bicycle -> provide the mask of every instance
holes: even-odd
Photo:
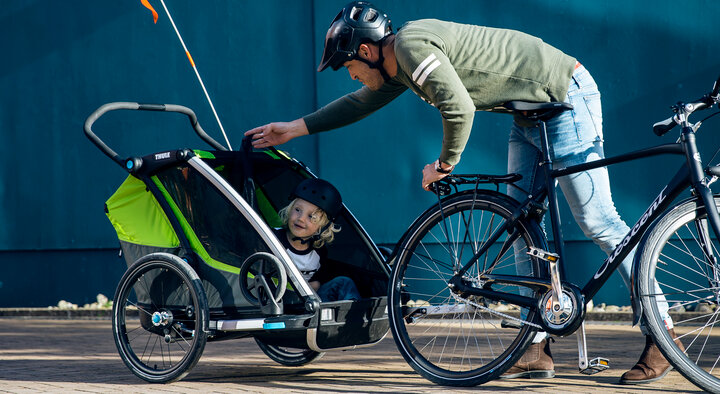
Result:
[[[715,368],[720,356],[720,337],[712,332],[720,314],[720,264],[717,260],[720,230],[720,195],[713,195],[708,186],[720,177],[720,166],[702,165],[696,143],[696,133],[703,121],[692,124],[688,117],[695,112],[712,107],[720,101],[720,77],[710,93],[690,103],[679,103],[673,106],[674,116],[653,126],[655,134],[662,136],[679,124],[682,129],[678,141],[565,168],[554,169],[549,152],[545,122],[561,112],[573,109],[568,103],[543,103],[509,102],[504,107],[509,112],[521,112],[525,117],[538,122],[544,160],[539,163],[546,175],[546,182],[528,193],[526,201],[517,201],[500,192],[500,186],[512,187],[521,177],[516,174],[497,176],[481,174],[450,175],[433,185],[438,201],[415,220],[397,245],[392,257],[393,268],[388,292],[390,324],[398,349],[408,363],[423,377],[440,385],[473,386],[497,378],[522,356],[538,329],[559,337],[578,332],[579,369],[588,375],[608,368],[608,360],[599,357],[588,361],[583,324],[586,305],[635,246],[632,298],[635,324],[642,317],[659,348],[672,365],[691,382],[708,391],[720,391],[720,368]],[[610,165],[665,154],[679,155],[684,159],[679,169],[591,279],[582,288],[564,279],[561,267],[565,253],[555,186],[555,178]],[[674,342],[664,324],[658,305],[665,297],[685,352]],[[554,252],[548,250],[549,243],[540,223],[548,210],[550,215]],[[680,312],[703,303],[710,312]],[[673,202],[689,188],[691,196],[679,202]],[[518,266],[530,274],[518,274]],[[656,280],[662,292],[654,290]]]

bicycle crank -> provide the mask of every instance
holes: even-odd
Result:
[[[577,330],[583,322],[585,314],[585,306],[584,297],[579,289],[572,284],[564,283],[562,286],[563,297],[558,297],[562,300],[559,304],[554,299],[554,292],[550,288],[539,300],[538,309],[540,313],[540,322],[544,330],[553,335],[562,336],[566,336],[571,334]]]

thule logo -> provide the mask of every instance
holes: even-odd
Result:
[[[615,249],[612,255],[608,257],[600,268],[598,272],[594,275],[594,279],[597,279],[603,275],[609,266],[628,244],[630,240],[656,211],[662,201],[666,199],[665,193],[667,185],[656,198],[648,209],[633,227],[630,232]]]
[[[155,160],[159,160],[168,159],[171,157],[171,153],[169,152],[163,152],[165,153],[161,153],[155,154]]]

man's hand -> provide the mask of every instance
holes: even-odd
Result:
[[[424,167],[423,171],[423,175],[422,186],[426,191],[431,191],[430,184],[437,181],[442,179],[448,175],[448,173],[441,173],[436,170],[436,166],[438,165],[438,162],[433,162],[435,163],[428,164]],[[451,166],[450,171],[452,170],[453,166]]]
[[[250,130],[244,133],[245,136],[252,136],[252,144],[254,148],[264,148],[285,143],[292,139],[300,136],[309,134],[308,130],[303,119],[301,118],[291,122],[276,122],[267,124]]]

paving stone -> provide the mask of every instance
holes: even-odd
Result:
[[[611,369],[595,375],[584,375],[577,372],[577,337],[559,338],[552,348],[556,364],[556,379],[493,381],[474,388],[452,389],[435,385],[416,374],[405,362],[397,350],[390,334],[377,345],[346,351],[331,351],[318,361],[302,367],[284,367],[274,363],[263,354],[251,338],[208,343],[199,362],[185,379],[171,384],[149,384],[136,377],[123,364],[114,345],[110,320],[65,320],[0,318],[0,392],[47,392],[128,393],[133,392],[190,393],[280,392],[287,393],[312,392],[387,392],[424,393],[468,392],[482,390],[497,392],[519,391],[541,393],[573,392],[659,393],[702,392],[673,370],[663,380],[642,386],[624,386],[616,384],[621,374],[635,363],[644,345],[644,340],[638,329],[626,324],[586,324],[590,357],[601,356],[610,359]]]

